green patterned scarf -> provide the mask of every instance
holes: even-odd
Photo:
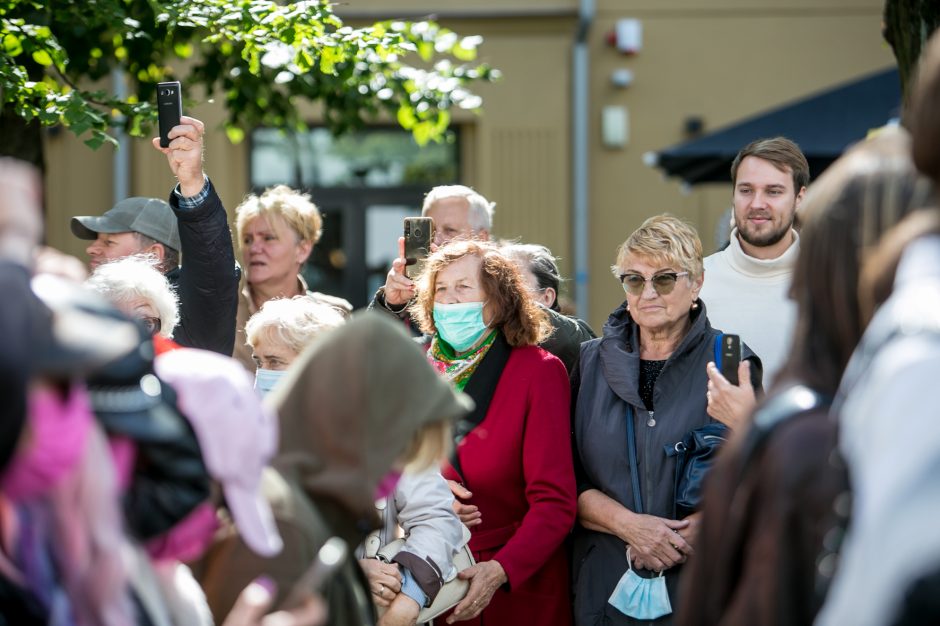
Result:
[[[437,334],[433,336],[428,354],[428,360],[435,369],[455,386],[457,390],[462,391],[472,375],[494,341],[497,335],[496,329],[490,331],[481,345],[471,352],[460,357],[456,356],[452,347],[440,338]]]

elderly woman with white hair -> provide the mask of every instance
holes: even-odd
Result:
[[[173,338],[173,330],[179,321],[178,300],[165,275],[158,270],[159,261],[155,256],[141,255],[134,255],[99,265],[85,283],[87,287],[101,295],[128,316],[140,321],[154,337],[158,336],[168,340]]]
[[[282,298],[267,301],[247,322],[245,328],[247,339],[246,343],[252,352],[252,358],[257,368],[256,372],[255,385],[263,394],[269,392],[285,373],[288,367],[297,357],[320,333],[344,324],[345,318],[336,308],[326,304],[316,302],[305,296],[298,296],[291,298]]]

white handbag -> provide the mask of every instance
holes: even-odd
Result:
[[[465,597],[469,588],[469,582],[455,576],[452,580],[445,582],[432,603],[428,606],[422,608],[417,619],[418,624],[429,622],[455,606]],[[470,531],[465,525],[461,525],[463,532],[462,545],[454,557],[454,565],[458,573],[476,564],[469,547]],[[368,550],[369,542],[367,539],[366,558],[374,557],[386,562],[390,562],[404,546],[406,539],[400,538],[390,542],[377,550],[374,555],[370,555]],[[383,608],[379,608],[379,613],[385,612]]]

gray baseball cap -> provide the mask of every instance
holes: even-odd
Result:
[[[111,209],[100,216],[78,216],[71,218],[70,229],[77,238],[94,241],[99,233],[111,233],[136,232],[151,238],[178,252],[181,247],[177,219],[168,203],[158,198],[132,197],[120,201]]]

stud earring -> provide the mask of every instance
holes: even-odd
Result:
[[[693,302],[691,306],[691,310],[697,310],[699,307],[698,302],[696,301],[694,302]]]

